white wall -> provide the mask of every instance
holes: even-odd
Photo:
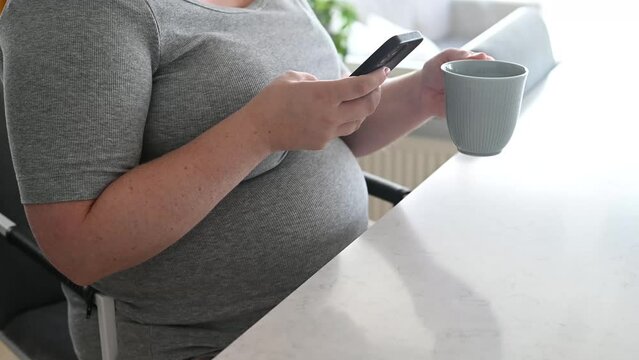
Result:
[[[361,16],[364,20],[369,13],[374,13],[381,15],[398,24],[406,28],[420,30],[424,35],[433,40],[437,40],[445,36],[449,33],[450,20],[450,6],[451,0],[347,0],[357,7]]]
[[[419,30],[427,37],[444,47],[451,46],[459,46],[478,35],[512,11],[521,6],[531,6],[538,7],[540,2],[550,0],[345,0],[356,6],[363,21],[371,12],[380,15],[405,28]]]

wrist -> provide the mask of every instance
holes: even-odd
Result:
[[[427,74],[422,68],[414,73],[416,79],[415,80],[418,84],[415,93],[418,97],[416,101],[419,107],[416,111],[422,119],[427,119],[434,116],[442,116],[441,112],[442,104],[444,100],[444,95],[443,91],[436,91],[427,85],[429,79],[426,79]]]
[[[253,149],[265,157],[279,150],[274,144],[272,131],[264,126],[265,121],[262,120],[260,115],[247,109],[245,107],[232,115],[229,119],[235,123],[238,131],[242,134],[246,144],[250,144]]]
[[[412,112],[422,119],[425,119],[432,116],[432,101],[424,84],[424,72],[420,69],[410,74],[408,79],[410,92],[409,93],[411,106],[413,107]]]

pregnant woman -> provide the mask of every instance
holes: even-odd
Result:
[[[370,154],[444,111],[441,64],[450,60],[488,57],[459,50],[447,50],[427,62],[422,70],[387,82],[387,68],[356,78],[344,78],[347,73],[329,38],[305,0],[9,0],[0,19],[0,57],[10,144],[22,200],[37,242],[53,265],[79,285],[91,285],[115,299],[119,354],[120,359],[184,359],[214,356],[363,232],[367,225],[367,189],[355,157]],[[96,316],[85,320],[83,300],[67,291],[71,334],[79,359],[96,359],[100,357]]]

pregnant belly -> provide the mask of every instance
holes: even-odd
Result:
[[[290,152],[277,167],[238,186],[199,224],[182,239],[159,255],[143,264],[105,279],[100,285],[104,290],[125,302],[118,310],[125,316],[130,305],[130,316],[138,321],[194,322],[235,316],[234,312],[270,308],[312,275],[367,228],[367,195],[365,183],[359,167],[349,149],[338,138],[321,151]],[[175,307],[187,307],[192,310],[187,314],[173,311]]]

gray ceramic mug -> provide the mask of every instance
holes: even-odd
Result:
[[[489,156],[499,154],[511,138],[519,115],[526,80],[528,73],[527,68],[521,65],[503,61],[459,60],[443,64],[441,68],[444,74],[446,101],[447,123],[452,140],[460,152],[470,155],[479,156]]]

